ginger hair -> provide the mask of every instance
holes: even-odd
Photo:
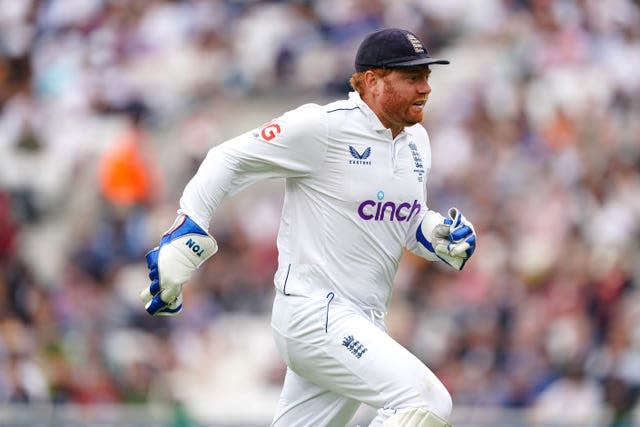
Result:
[[[349,82],[351,86],[355,91],[359,93],[361,97],[364,95],[365,90],[364,75],[366,71],[360,72],[354,72],[351,76]],[[392,70],[387,68],[376,68],[371,70],[378,75],[378,77],[382,78],[390,74]]]

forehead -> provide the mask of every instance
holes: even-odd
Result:
[[[431,72],[429,66],[423,66],[408,67],[394,68],[393,67],[392,72],[402,75],[403,75],[412,74],[410,75],[420,74],[428,76]]]

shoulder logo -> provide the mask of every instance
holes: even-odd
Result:
[[[280,125],[274,121],[270,121],[260,126],[257,130],[253,132],[253,137],[260,138],[267,142],[271,141],[273,139],[280,134],[282,130]]]
[[[349,144],[349,151],[353,159],[349,160],[349,164],[365,164],[370,165],[372,161],[367,160],[371,154],[371,147],[368,147],[361,153],[355,148]]]

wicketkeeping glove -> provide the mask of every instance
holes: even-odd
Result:
[[[445,218],[443,223],[435,226],[431,234],[431,241],[435,254],[445,262],[458,270],[462,270],[466,262],[471,256],[475,250],[476,244],[476,234],[472,224],[467,220],[457,208],[454,207],[449,209],[448,214],[449,218]]]
[[[190,277],[193,272],[206,260],[218,251],[217,241],[186,215],[179,215],[172,226],[162,237],[159,246],[147,253],[146,258],[151,282],[150,286],[142,291],[140,295],[148,314],[169,316],[178,314],[182,309],[182,286]]]

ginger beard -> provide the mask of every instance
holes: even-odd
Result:
[[[422,122],[424,116],[423,112],[426,102],[427,94],[421,95],[416,92],[414,87],[410,85],[406,85],[406,92],[412,92],[409,94],[403,94],[396,86],[402,85],[392,81],[391,74],[383,77],[384,84],[380,104],[383,116],[393,126],[410,126]],[[419,100],[421,102],[416,104]]]

